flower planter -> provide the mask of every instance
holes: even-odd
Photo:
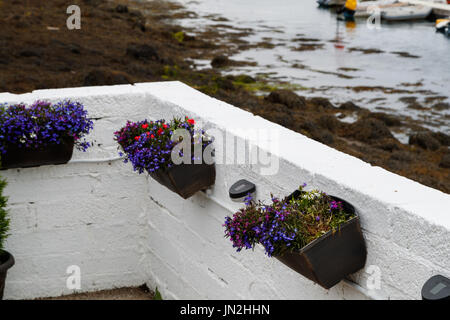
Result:
[[[127,121],[126,125],[114,133],[115,139],[124,152],[125,156],[124,162],[132,162],[134,170],[140,173],[148,172],[150,176],[170,190],[178,194],[186,200],[198,191],[206,189],[215,183],[215,164],[206,164],[204,160],[199,164],[192,163],[175,165],[172,158],[175,146],[181,146],[177,153],[181,156],[194,161],[191,155],[195,153],[197,147],[201,147],[202,154],[212,142],[209,136],[205,134],[204,130],[194,128],[195,120],[185,116],[185,119],[173,118],[170,122],[163,119],[152,121],[144,120],[137,122]]]
[[[71,159],[74,146],[74,138],[69,138],[64,140],[59,144],[50,145],[40,149],[19,148],[13,145],[9,146],[6,154],[1,157],[1,169],[23,168],[40,166],[45,165],[50,165],[65,164]]]
[[[13,256],[9,253],[5,251],[3,251],[0,255],[0,300],[4,299],[3,298],[3,295],[5,284],[6,277],[8,269],[9,269],[13,266],[15,262]]]
[[[39,100],[30,105],[20,104],[0,104],[0,147],[1,169],[6,169],[68,163],[71,157],[75,145],[79,150],[85,151],[92,145],[84,138],[93,128],[93,120],[88,117],[87,111],[81,103],[68,100],[52,103]]]
[[[287,266],[323,287],[329,289],[338,283],[348,275],[353,273],[364,267],[367,253],[365,243],[360,226],[359,216],[356,216],[340,226],[340,229],[334,232],[330,231],[318,238],[308,244],[296,253],[287,252],[281,256],[276,256],[276,258]],[[336,201],[341,201],[344,207],[348,212],[357,213],[351,204],[337,197],[331,196]],[[301,193],[297,190],[286,199],[297,198]]]
[[[163,185],[172,191],[178,194],[185,199],[190,197],[197,192],[205,189],[214,184],[216,175],[215,167],[214,163],[210,165],[206,164],[179,164],[181,165],[176,165],[164,171],[160,170],[150,173],[150,176]]]

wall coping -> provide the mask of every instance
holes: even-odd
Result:
[[[116,95],[133,93],[138,94],[149,94],[159,99],[184,108],[199,116],[203,119],[226,129],[237,136],[241,136],[240,128],[248,127],[251,121],[251,128],[259,128],[278,131],[281,144],[278,150],[268,150],[264,145],[258,146],[300,168],[306,168],[315,175],[320,175],[329,179],[338,181],[341,186],[350,191],[356,191],[389,205],[419,216],[430,222],[444,227],[450,231],[450,217],[448,209],[450,205],[450,195],[388,171],[380,167],[371,165],[357,158],[339,151],[291,130],[257,116],[200,92],[179,81],[164,82],[138,83],[132,85],[120,85],[36,90],[30,93],[22,94],[0,93],[0,102],[21,102],[30,103],[38,99],[53,99],[65,96],[73,99],[79,97]],[[298,150],[308,150],[302,153]]]

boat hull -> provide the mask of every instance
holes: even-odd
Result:
[[[400,21],[421,20],[425,19],[432,13],[432,8],[423,6],[405,6],[407,7],[386,8],[381,14],[382,19],[389,21]]]

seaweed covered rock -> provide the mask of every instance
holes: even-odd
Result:
[[[382,140],[387,138],[394,139],[392,134],[384,122],[380,120],[372,118],[362,118],[354,123],[349,125],[349,129],[346,136],[357,140],[371,144],[379,140]]]
[[[333,109],[335,108],[333,104],[326,98],[320,97],[313,97],[308,100],[308,101],[310,104],[316,107],[320,107],[326,109]]]
[[[440,145],[439,141],[430,133],[428,132],[421,132],[414,134],[409,137],[409,144],[411,145],[415,145],[423,149],[435,151],[435,150],[439,149]]]
[[[397,151],[393,151],[390,157],[390,159],[398,161],[405,163],[409,163],[413,161],[414,159],[412,155],[410,153],[403,150],[395,150]]]
[[[332,145],[335,141],[333,134],[328,130],[326,129],[321,128],[320,126],[315,123],[311,121],[307,121],[303,123],[301,123],[298,127],[302,133],[303,133],[315,140],[325,144],[328,145]]]
[[[118,13],[128,13],[128,7],[129,6],[120,4],[116,6],[115,11]]]
[[[372,113],[368,114],[368,117],[371,118],[377,119],[382,121],[388,126],[400,126],[402,123],[398,117],[381,112],[370,112]]]
[[[444,154],[439,164],[440,167],[446,168],[450,168],[450,152],[446,152],[448,153]]]
[[[133,82],[129,75],[119,71],[115,71],[106,69],[96,69],[91,71],[85,76],[84,81],[84,86],[108,85],[125,84],[133,83]]]
[[[235,77],[235,81],[242,83],[248,84],[253,83],[257,82],[256,81],[253,77],[250,76],[245,74],[242,74]]]
[[[266,98],[267,101],[274,103],[278,103],[282,104],[286,106],[290,109],[297,109],[304,108],[306,105],[306,99],[303,97],[298,95],[294,92],[290,90],[279,89],[281,90],[276,90],[271,92]]]
[[[106,2],[106,0],[83,0],[84,4],[93,6],[95,7]]]
[[[211,62],[211,66],[214,68],[219,68],[223,67],[228,66],[231,64],[231,60],[228,57],[221,55],[213,58]]]
[[[442,102],[441,102],[434,104],[432,107],[433,109],[438,111],[449,110],[450,108],[450,104],[448,103]]]
[[[218,87],[219,88],[225,90],[235,90],[235,88],[233,82],[229,79],[222,77],[218,77],[215,81]]]
[[[339,109],[347,111],[357,111],[361,109],[361,108],[352,102],[350,101],[343,103],[339,106]]]
[[[335,116],[331,115],[323,115],[318,118],[317,123],[323,128],[329,130],[329,131],[334,133],[339,126],[340,126],[340,122],[337,120]]]
[[[438,140],[441,145],[446,146],[450,146],[450,136],[442,132],[433,132],[431,135],[437,140]]]
[[[158,60],[159,56],[156,49],[153,47],[149,45],[145,44],[137,44],[131,43],[133,44],[129,44],[126,50],[126,55],[136,59],[151,60]]]

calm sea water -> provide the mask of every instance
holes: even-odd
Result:
[[[253,75],[264,74],[270,78],[300,85],[307,88],[298,92],[306,96],[327,96],[336,104],[350,100],[364,107],[376,110],[403,115],[424,121],[429,128],[450,133],[449,110],[432,110],[432,102],[427,102],[426,97],[445,96],[448,103],[450,84],[450,40],[443,35],[435,32],[433,22],[423,22],[388,24],[382,23],[380,30],[367,28],[366,19],[358,19],[354,25],[336,21],[336,15],[328,10],[318,8],[314,0],[179,0],[184,6],[198,14],[198,18],[184,19],[179,22],[187,26],[204,28],[208,26],[221,24],[236,27],[253,29],[254,33],[243,39],[253,43],[264,42],[273,44],[274,48],[257,48],[244,51],[232,57],[233,59],[255,61],[258,65],[254,67],[240,67],[226,71],[233,74],[244,73]],[[387,94],[380,89],[369,91],[355,92],[352,88],[357,86],[390,88],[412,92]],[[405,97],[415,97],[427,110],[417,110],[409,108],[400,99]],[[320,48],[315,50],[295,51],[302,44],[318,44]],[[220,22],[211,20],[211,14],[226,18],[230,21]],[[198,61],[199,66],[208,66],[209,61]],[[371,50],[376,49],[380,53],[365,53],[361,50]],[[407,53],[410,57],[401,56],[398,52]],[[230,32],[228,28],[223,28],[223,32]],[[299,38],[303,41],[293,41]]]

